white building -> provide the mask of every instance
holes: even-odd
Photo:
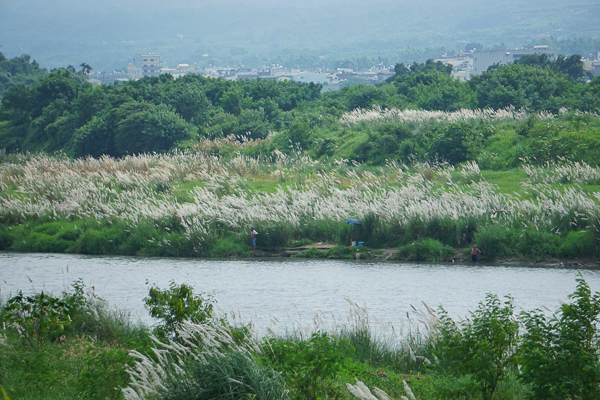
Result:
[[[552,59],[556,58],[555,49],[549,49],[548,46],[534,46],[534,49],[521,49],[511,50],[472,52],[473,62],[473,69],[472,74],[478,75],[486,71],[491,65],[499,63],[500,64],[504,64],[512,62],[526,55],[543,54],[547,54]]]
[[[142,68],[134,66],[136,65],[130,64],[129,64],[127,68],[127,78],[130,80],[136,80],[141,78],[142,76]]]
[[[313,83],[322,84],[329,83],[328,75],[324,73],[316,72],[301,72],[297,73],[288,75],[296,82],[309,83]]]
[[[142,63],[142,76],[156,76],[160,75],[161,71],[160,62],[160,56],[153,53],[145,55],[141,55]]]

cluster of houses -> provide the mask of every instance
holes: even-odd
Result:
[[[451,55],[444,54],[441,59],[433,60],[442,62],[446,65],[452,65],[452,76],[462,81],[468,81],[471,75],[478,75],[485,71],[493,64],[505,64],[516,60],[526,55],[542,54],[546,54],[552,59],[557,57],[556,51],[546,46],[535,46],[529,50],[523,48],[511,50],[489,51],[482,51],[472,50],[468,52],[461,52]],[[600,75],[600,53],[598,53],[595,60],[591,59],[584,60],[584,69],[588,70],[594,75]]]
[[[161,74],[170,74],[176,79],[187,74],[199,74],[205,77],[221,78],[229,80],[256,79],[292,80],[298,82],[323,84],[323,91],[336,90],[350,83],[376,84],[384,81],[395,74],[394,68],[381,65],[373,67],[366,71],[355,71],[351,69],[339,68],[334,71],[324,71],[319,68],[311,68],[307,69],[295,68],[289,69],[279,65],[266,66],[260,69],[256,68],[233,67],[215,67],[201,68],[195,65],[179,64],[174,68],[161,67],[161,55],[150,53],[141,56],[141,67],[129,63],[125,72],[101,73],[90,74],[88,78],[94,83],[110,84],[119,81],[135,80],[147,76],[157,76]],[[487,70],[489,66],[497,63],[506,64],[527,55],[546,53],[551,58],[556,58],[556,51],[545,46],[535,46],[531,49],[523,49],[492,51],[477,51],[476,49],[451,55],[444,54],[442,58],[433,61],[440,61],[446,65],[452,65],[452,76],[462,81],[467,81],[471,75],[477,75]],[[600,56],[594,60],[584,60],[585,68],[595,75],[600,74]]]
[[[387,67],[381,65],[373,67],[366,71],[355,71],[351,69],[340,68],[334,71],[324,71],[319,68],[312,68],[308,69],[296,68],[289,69],[279,65],[266,66],[260,69],[256,68],[232,67],[211,67],[201,68],[196,65],[179,64],[174,68],[161,67],[161,60],[160,55],[150,53],[141,56],[141,67],[129,63],[125,72],[101,73],[89,74],[88,78],[91,82],[109,84],[119,81],[135,80],[148,76],[157,76],[161,74],[170,74],[176,79],[188,74],[199,74],[205,77],[222,78],[228,80],[257,79],[291,80],[299,82],[323,84],[326,90],[335,90],[350,78],[357,78],[358,83],[375,84],[384,81],[395,74],[393,66]]]

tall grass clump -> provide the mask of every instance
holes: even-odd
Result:
[[[352,357],[355,361],[366,364],[376,369],[384,368],[399,373],[425,373],[427,365],[431,363],[432,357],[432,338],[439,320],[436,313],[426,306],[426,311],[419,310],[413,307],[414,319],[407,312],[407,322],[400,326],[398,331],[389,326],[384,326],[377,332],[376,320],[370,317],[367,309],[348,299],[351,306],[347,324],[343,325],[339,330],[339,336],[348,340],[354,349]]]
[[[248,335],[235,341],[236,336],[231,327],[219,324],[213,325],[187,323],[178,330],[178,341],[161,342],[155,339],[154,358],[150,358],[138,352],[130,353],[138,360],[129,371],[132,381],[123,391],[125,399],[141,399],[149,397],[161,399],[263,398],[269,400],[288,399],[285,383],[282,376],[269,367],[259,363],[257,357],[261,350]]]
[[[529,164],[523,164],[522,167],[532,182],[541,183],[560,183],[564,184],[573,183],[596,185],[600,184],[600,168],[597,166],[591,166],[584,162],[576,162],[559,158],[559,161],[548,161],[541,166]]]

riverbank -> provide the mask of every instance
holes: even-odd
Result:
[[[142,299],[148,296],[148,281],[161,288],[177,286],[184,282],[195,290],[215,289],[217,305],[225,307],[227,318],[216,318],[211,325],[194,328],[194,340],[204,337],[224,338],[214,334],[234,326],[225,336],[232,339],[219,353],[229,360],[234,347],[246,340],[254,340],[260,351],[243,353],[260,366],[271,365],[286,382],[291,399],[304,398],[296,380],[321,360],[342,368],[328,379],[320,380],[317,389],[323,397],[351,400],[346,384],[358,379],[371,387],[382,388],[395,399],[406,394],[402,380],[407,381],[417,397],[423,400],[466,396],[475,400],[483,399],[477,388],[477,376],[444,364],[450,355],[439,345],[444,337],[438,337],[432,347],[432,336],[440,333],[441,304],[453,318],[467,315],[477,325],[477,318],[498,318],[494,310],[506,306],[509,318],[497,321],[514,327],[521,310],[534,310],[546,305],[551,311],[561,307],[561,301],[582,304],[568,298],[577,284],[575,271],[523,268],[478,268],[468,265],[436,266],[425,264],[360,263],[336,260],[264,259],[259,262],[214,260],[39,255],[36,262],[0,253],[0,275],[7,277],[9,285],[22,274],[20,286],[24,290],[33,285],[44,289],[44,298],[62,297],[82,311],[67,309],[71,323],[60,333],[53,325],[43,332],[43,342],[29,344],[26,330],[17,331],[11,323],[2,324],[1,384],[11,398],[50,400],[82,399],[91,397],[119,399],[136,398],[129,389],[152,386],[156,381],[139,382],[139,377],[153,377],[137,368],[157,366],[151,348],[172,349],[152,341],[149,336],[155,322],[133,324],[132,309],[114,311],[106,307],[109,303],[100,299],[98,291],[122,294],[121,304],[143,303]],[[506,365],[497,396],[509,400],[530,399],[530,386],[522,381],[525,371]],[[80,293],[64,285],[72,276],[81,276],[96,288],[89,304],[82,304]],[[221,368],[216,359],[202,358],[216,370],[232,372],[223,382],[250,382],[243,373],[247,369]],[[265,317],[268,328],[253,331],[248,323],[235,318],[241,314]],[[600,287],[600,275],[595,271],[582,271],[593,292]],[[486,293],[498,295],[498,303],[486,303]],[[162,396],[139,396],[143,398],[172,398],[173,388]],[[514,300],[514,307],[502,303],[508,293]],[[169,359],[161,359],[161,372],[169,368]],[[532,328],[522,319],[522,333]],[[69,265],[70,276],[57,271]],[[170,378],[165,386],[185,380]],[[139,374],[127,375],[127,369],[138,370]],[[51,290],[59,285],[67,294]],[[294,323],[278,329],[286,320]],[[425,359],[439,361],[426,365]],[[473,341],[459,342],[471,346]],[[344,301],[350,295],[353,301]]]
[[[429,259],[417,260],[397,257],[398,249],[390,248],[373,248],[362,246],[357,246],[353,248],[349,246],[343,251],[328,253],[333,249],[343,247],[325,243],[316,243],[309,245],[280,249],[258,249],[254,252],[249,251],[245,258],[285,258],[289,257],[333,259],[370,259],[382,261],[400,261],[404,262],[425,261],[443,263],[457,263],[468,264],[472,263],[469,252],[470,248],[455,249],[450,257],[443,259]],[[488,259],[482,254],[478,257],[481,265],[533,266],[531,267],[541,266],[553,268],[569,268],[600,269],[600,260],[587,258],[569,259],[558,259],[554,258],[540,259],[517,258],[495,259]]]

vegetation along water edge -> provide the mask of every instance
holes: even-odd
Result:
[[[251,323],[241,324],[215,312],[215,298],[195,292],[193,287],[172,281],[167,288],[151,286],[144,301],[156,322],[152,327],[131,321],[126,310],[115,310],[78,280],[59,295],[45,292],[2,298],[0,305],[0,387],[3,399],[213,399],[218,398],[299,399],[443,399],[596,399],[600,394],[598,323],[600,314],[600,293],[593,293],[580,275],[567,301],[554,311],[543,308],[516,313],[512,297],[488,294],[467,319],[452,319],[444,308],[411,308],[402,326],[393,328],[369,315],[366,309],[351,301],[347,322],[325,320],[320,313],[310,323],[291,327],[282,334],[269,330],[263,335],[256,334]]]
[[[481,171],[476,161],[458,164],[415,162],[409,166],[395,162],[375,167],[345,160],[317,161],[302,152],[287,154],[275,151],[272,157],[250,157],[242,154],[241,150],[227,158],[199,152],[176,152],[172,154],[147,154],[116,159],[111,157],[74,159],[59,155],[31,154],[3,154],[0,166],[0,249],[26,252],[70,252],[86,254],[112,254],[199,257],[244,257],[253,255],[248,234],[250,225],[258,229],[256,256],[283,255],[310,257],[355,258],[357,251],[364,257],[384,257],[418,261],[468,260],[471,246],[475,243],[483,251],[481,259],[572,260],[581,259],[594,260],[598,258],[600,217],[599,198],[600,168],[565,160],[540,164],[523,163],[521,168],[502,171]],[[349,218],[357,218],[362,224],[354,226],[343,223]],[[354,242],[364,242],[365,246],[349,247]]]

